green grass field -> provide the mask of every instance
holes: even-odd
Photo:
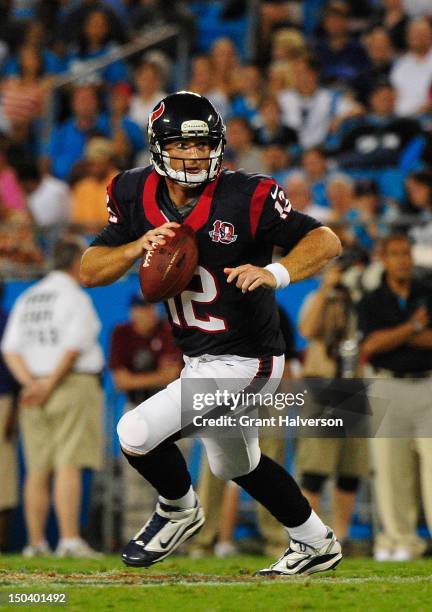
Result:
[[[0,556],[0,609],[53,609],[46,604],[20,605],[6,603],[8,593],[37,592],[65,592],[69,598],[65,610],[82,612],[107,610],[136,612],[145,611],[233,611],[332,610],[345,611],[406,610],[430,612],[432,608],[432,560],[407,563],[376,563],[368,559],[344,559],[336,571],[307,578],[275,579],[254,578],[251,573],[267,564],[269,560],[263,557],[237,557],[223,560],[213,559],[193,560],[183,557],[174,557],[147,570],[126,568],[117,557],[111,556],[99,561],[60,559],[39,559],[25,560],[19,556]]]

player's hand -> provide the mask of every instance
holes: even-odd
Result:
[[[275,277],[269,270],[249,264],[245,264],[234,268],[224,268],[224,272],[228,275],[227,282],[231,283],[236,279],[236,286],[244,293],[251,291],[261,286],[268,288],[275,289],[277,285],[277,282]]]
[[[128,249],[126,254],[133,259],[136,259],[142,256],[143,251],[152,251],[159,245],[164,245],[166,242],[163,236],[170,237],[176,236],[174,230],[180,226],[180,224],[175,222],[168,222],[147,232],[140,238],[134,242],[130,244],[130,248]]]

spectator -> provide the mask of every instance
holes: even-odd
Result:
[[[92,557],[96,554],[81,538],[79,532],[79,514],[81,498],[81,468],[100,469],[102,460],[102,396],[99,381],[99,375],[103,365],[102,353],[97,341],[100,323],[89,298],[78,286],[80,261],[84,247],[79,243],[70,239],[59,241],[54,249],[53,260],[53,271],[22,294],[15,303],[8,321],[1,346],[6,363],[22,387],[20,421],[23,438],[26,469],[24,492],[25,515],[29,543],[23,551],[24,556],[29,557],[48,554],[49,550],[44,534],[50,499],[49,484],[50,474],[54,476],[53,500],[61,536],[55,554],[60,557]]]
[[[326,193],[326,183],[328,176],[328,163],[325,151],[319,147],[316,147],[305,150],[302,156],[302,169],[309,183],[313,201],[319,206],[328,207],[329,204]]]
[[[91,60],[103,57],[112,52],[116,45],[112,42],[113,38],[113,34],[110,30],[110,21],[104,8],[96,8],[87,13],[78,36],[78,43],[76,51],[71,53],[68,64],[68,69],[73,73],[77,75],[82,74],[81,84],[90,83],[98,83],[103,81],[112,84],[128,80],[128,72],[126,64],[121,60],[117,60],[108,64],[106,67],[97,72],[90,75],[85,75],[86,67],[86,63]]]
[[[17,449],[15,444],[16,428],[16,395],[17,387],[15,381],[7,368],[0,354],[0,462],[2,473],[2,485],[0,489],[0,554],[8,551],[11,522],[15,508],[18,504],[18,476]],[[3,284],[0,282],[0,341],[3,335],[7,319],[7,315],[1,303],[3,295]]]
[[[15,171],[10,164],[8,160],[8,153],[10,145],[10,141],[5,137],[0,135],[0,218],[3,222],[14,217],[25,217],[26,213],[26,207],[24,195],[17,179]]]
[[[361,44],[351,38],[349,30],[349,8],[345,2],[334,0],[330,0],[325,8],[323,22],[324,36],[320,38],[315,46],[316,55],[322,66],[322,76],[326,83],[338,81],[342,83],[352,82],[364,68],[368,61],[365,51]]]
[[[335,230],[342,243],[344,248],[350,248],[355,245],[356,241],[355,234],[351,229],[349,223],[350,217],[353,213],[355,205],[354,201],[355,195],[355,183],[348,175],[341,173],[335,173],[330,176],[327,182],[327,188],[326,192],[329,203],[330,211],[327,223],[335,225]]]
[[[290,157],[285,147],[278,144],[271,144],[262,147],[262,169],[264,173],[273,177],[280,185],[284,184],[290,171]]]
[[[301,33],[297,30],[290,28],[283,28],[276,31],[272,38],[272,53],[269,73],[280,73],[281,77],[283,76],[283,87],[280,89],[292,88],[294,85],[294,67],[296,60],[307,55],[307,45]]]
[[[288,66],[284,63],[274,62],[268,66],[266,79],[267,81],[267,89],[270,95],[278,97],[283,92],[288,89],[292,89],[295,83],[294,72],[294,66]]]
[[[281,118],[281,110],[277,98],[268,96],[262,101],[259,107],[259,113],[256,119],[255,141],[260,145],[267,145],[274,144],[288,147],[296,145],[298,141],[297,133],[294,129],[283,124]]]
[[[259,68],[252,64],[243,66],[239,68],[237,91],[231,103],[230,113],[235,116],[243,116],[249,121],[254,124],[262,98],[263,82],[261,73]]]
[[[272,47],[271,62],[289,63],[289,62],[305,55],[307,51],[307,44],[301,32],[293,28],[283,28],[276,30],[272,37]]]
[[[68,185],[64,182],[50,175],[43,175],[34,159],[29,161],[22,163],[17,167],[18,180],[27,200],[27,207],[35,224],[39,226],[48,228],[57,225],[65,224],[69,220],[71,204],[71,194]]]
[[[229,105],[229,101],[225,93],[215,88],[212,72],[212,64],[210,58],[205,55],[197,55],[192,61],[191,72],[191,76],[187,90],[197,93],[206,97],[214,104],[223,117],[228,117],[230,110]]]
[[[304,148],[309,148],[323,143],[326,139],[330,129],[331,120],[335,117],[342,118],[346,113],[354,111],[355,106],[345,98],[319,86],[319,75],[317,62],[310,58],[297,60],[295,68],[295,88],[283,91],[279,96],[279,101],[282,111],[282,122],[297,131],[300,145]]]
[[[408,51],[401,56],[394,64],[391,74],[391,80],[396,90],[397,95],[396,104],[396,113],[402,116],[425,113],[431,109],[428,99],[429,90],[432,82],[432,27],[426,19],[417,19],[410,22],[407,32]]]
[[[75,184],[72,191],[72,198],[71,221],[79,226],[89,233],[97,233],[106,223],[107,218],[106,207],[106,190],[111,181],[119,172],[115,164],[114,147],[112,142],[104,138],[98,137],[89,140],[86,146],[85,157],[89,174]]]
[[[368,168],[372,169],[390,167],[403,167],[404,162],[409,159],[410,164],[418,163],[420,156],[431,146],[425,147],[431,139],[423,133],[419,123],[416,119],[408,117],[398,117],[395,113],[395,103],[396,91],[388,81],[375,84],[369,97],[369,106],[370,114],[357,118],[354,124],[349,120],[342,122],[338,129],[338,137],[340,142],[337,152],[338,165],[343,168]]]
[[[327,182],[327,197],[330,205],[331,213],[331,220],[339,221],[344,219],[353,206],[355,193],[354,190],[354,181],[347,175],[340,173],[335,173],[330,176]]]
[[[284,0],[280,1],[274,0],[265,0],[261,3],[260,10],[260,26],[261,30],[260,35],[260,47],[266,47],[272,31],[275,26],[285,25],[289,25],[292,18],[292,6],[290,6],[290,2]]]
[[[228,38],[218,38],[213,44],[210,51],[210,55],[212,74],[212,80],[214,85],[214,89],[224,95],[229,99],[236,91],[238,79],[238,71],[240,64],[238,56],[233,42]]]
[[[406,47],[406,33],[409,22],[409,19],[404,10],[403,0],[382,0],[383,9],[378,14],[377,23],[383,26],[390,36],[393,47],[398,51],[405,51]]]
[[[428,213],[428,211],[432,210],[432,173],[428,170],[419,170],[414,172],[413,172],[406,177],[405,184],[407,197],[403,211],[404,212],[410,215],[417,215],[421,217]]]
[[[412,247],[413,260],[416,265],[432,268],[432,173],[428,170],[421,170],[410,174],[406,180],[407,201],[406,212],[411,215],[416,214],[418,218],[418,222],[411,223],[403,228],[413,242]]]
[[[167,95],[164,90],[165,84],[164,85],[162,70],[158,64],[149,61],[145,61],[135,70],[135,81],[137,93],[133,95],[130,101],[130,106],[129,117],[145,131],[147,127],[149,114],[160,99]]]
[[[360,376],[359,370],[347,374],[343,359],[343,342],[350,341],[357,345],[357,320],[354,306],[349,289],[342,283],[343,269],[337,262],[325,271],[319,289],[308,296],[301,312],[299,326],[300,332],[309,342],[305,355],[303,375],[307,378],[339,378]],[[329,477],[335,478],[335,485],[333,493],[333,521],[342,541],[347,541],[357,492],[362,478],[368,476],[367,455],[367,440],[360,438],[321,438],[299,437],[296,455],[296,467],[301,476],[302,489],[315,511],[319,511],[324,484]]]
[[[133,161],[138,154],[146,148],[146,143],[142,127],[132,120],[128,115],[130,107],[130,101],[132,93],[132,89],[128,83],[118,83],[111,89],[111,114],[110,114],[112,138],[117,159],[122,161],[118,164],[122,167],[129,167],[134,165]]]
[[[369,61],[364,70],[360,71],[353,84],[360,100],[363,104],[367,103],[369,95],[375,84],[388,79],[395,57],[394,51],[389,34],[383,27],[377,26],[370,31],[364,38],[365,45]]]
[[[77,5],[72,5],[70,8],[62,17],[59,30],[59,38],[64,41],[69,45],[78,42],[78,36],[82,31],[88,15],[96,10],[103,11],[107,17],[108,23],[108,30],[110,33],[110,39],[119,43],[125,43],[127,40],[127,34],[124,25],[113,9],[106,4],[108,3],[98,0],[88,0]]]
[[[262,165],[260,148],[253,144],[253,129],[247,120],[243,117],[232,117],[227,123],[227,145],[228,153],[232,153],[235,158],[235,165],[243,169],[247,172],[260,172]]]
[[[8,155],[10,148],[10,142],[5,138],[0,136],[0,266],[9,273],[15,268],[15,264],[41,264],[44,258],[35,243],[31,224],[31,219],[27,209],[24,194],[17,179],[15,171],[8,162]]]
[[[51,161],[54,176],[63,180],[68,178],[75,163],[81,159],[87,142],[92,136],[99,135],[110,136],[110,128],[108,118],[104,115],[99,113],[97,96],[95,88],[91,86],[77,86],[72,93],[72,117],[54,129],[48,147],[48,154]]]
[[[330,212],[327,207],[322,207],[313,202],[310,187],[306,178],[302,172],[293,172],[289,175],[285,184],[287,197],[295,209],[301,212],[309,215],[323,222],[329,217]]]
[[[181,367],[181,356],[174,344],[168,323],[159,318],[156,306],[146,302],[142,296],[134,295],[130,302],[130,320],[115,327],[112,335],[109,364],[117,389],[127,393],[128,401],[124,410],[132,409],[178,377]],[[125,488],[123,523],[125,533],[136,532],[142,525],[142,512],[154,505],[154,491],[150,485],[146,485],[132,470],[124,470]]]
[[[19,52],[18,59],[18,70],[17,74],[6,79],[1,86],[3,112],[13,125],[22,123],[27,124],[41,116],[47,97],[52,85],[52,78],[44,74],[43,61],[42,54],[33,46],[28,45],[22,47]]]
[[[430,435],[430,378],[432,371],[432,334],[431,323],[432,309],[430,288],[413,279],[411,247],[408,238],[403,235],[390,235],[382,243],[382,256],[385,272],[381,285],[362,300],[359,306],[360,327],[363,334],[362,352],[368,363],[367,376],[377,379],[369,388],[369,401],[373,412],[380,423],[372,433],[376,435],[372,440],[372,460],[375,477],[374,483],[381,529],[375,540],[375,559],[379,561],[407,561],[421,555],[426,545],[417,535],[417,515],[418,505],[415,466],[417,455],[420,466],[421,496],[429,532],[432,532],[432,439]]]

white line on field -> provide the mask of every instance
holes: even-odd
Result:
[[[345,584],[382,583],[401,584],[427,582],[432,583],[432,576],[396,576],[382,577],[378,576],[358,577],[300,577],[296,577],[267,579],[245,580],[228,581],[205,580],[195,581],[171,579],[150,581],[145,577],[141,583],[132,583],[107,580],[102,579],[97,581],[93,580],[67,581],[44,581],[44,586],[61,587],[88,586],[103,588],[108,586],[119,587],[152,587],[171,586],[175,585],[192,587],[201,586],[241,586],[255,584],[306,584],[310,585],[314,584],[332,584],[336,585]],[[25,588],[36,587],[34,582],[20,582],[13,585],[0,584],[1,587],[15,588]]]

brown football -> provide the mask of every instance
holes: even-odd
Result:
[[[195,232],[188,226],[183,225],[172,230],[176,233],[174,237],[164,237],[166,244],[157,246],[153,251],[147,251],[141,261],[139,274],[142,293],[149,302],[158,302],[174,297],[183,291],[190,282],[198,263],[198,250]]]

